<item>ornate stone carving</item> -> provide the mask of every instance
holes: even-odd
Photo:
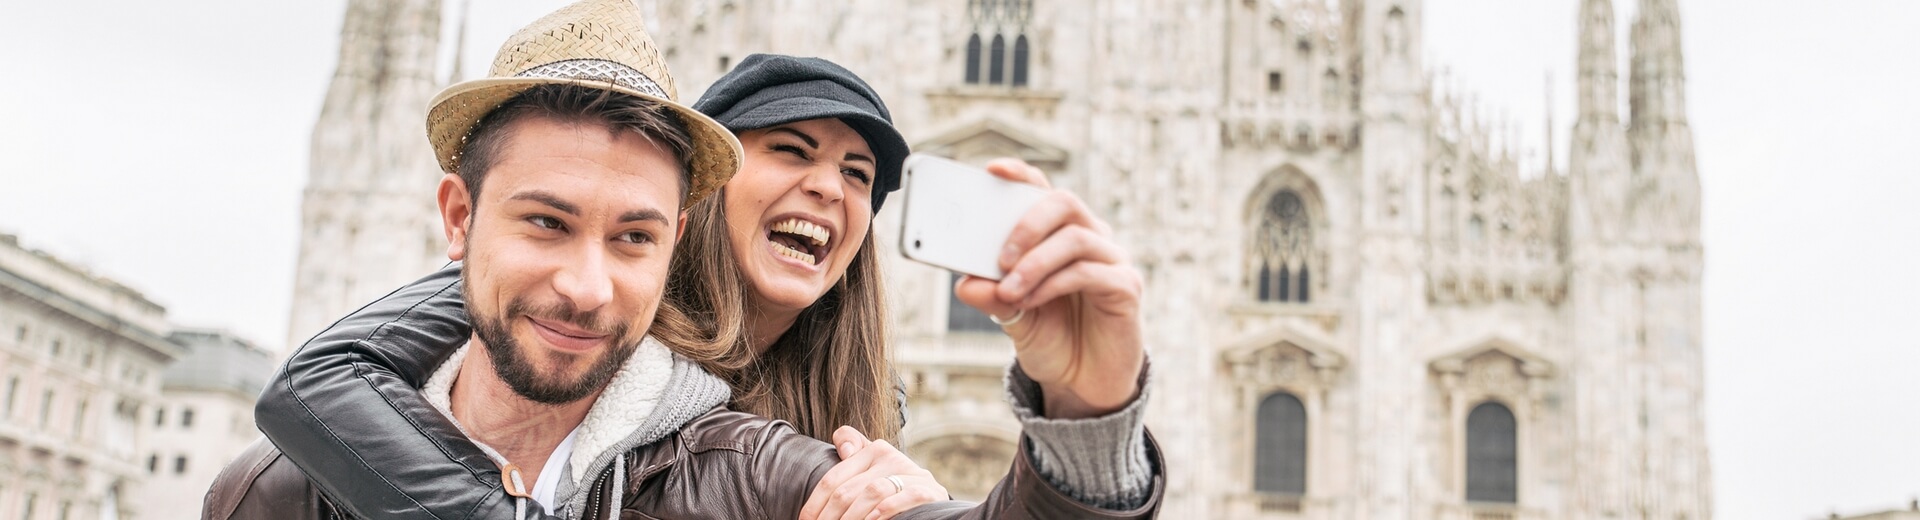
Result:
[[[961,434],[938,437],[915,444],[910,451],[956,499],[981,500],[1003,476],[1007,464],[1014,458],[1016,446],[1013,442],[984,435]]]

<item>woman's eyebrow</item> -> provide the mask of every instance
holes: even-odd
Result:
[[[781,127],[770,130],[769,132],[783,132],[791,134],[801,139],[807,144],[809,148],[819,148],[819,142],[809,135],[798,130],[788,127]]]

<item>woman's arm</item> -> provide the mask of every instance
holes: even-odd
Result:
[[[1093,505],[1062,488],[1061,477],[1097,470],[1075,456],[1056,457],[1054,467],[1044,473],[1036,464],[1035,435],[1054,435],[1030,429],[1022,433],[1021,445],[1007,474],[980,503],[948,500],[929,503],[917,498],[906,501],[917,505],[893,518],[910,520],[1055,519],[1055,518],[1129,520],[1155,518],[1165,489],[1165,463],[1152,437],[1141,428],[1139,436],[1125,441],[1116,441],[1114,436],[1102,436],[1107,442],[1133,442],[1132,446],[1107,446],[1105,450],[1117,454],[1137,451],[1144,459],[1144,480],[1138,484],[1137,499],[1121,507]],[[749,482],[768,519],[791,518],[799,514],[808,495],[836,464],[834,450],[817,440],[794,432],[788,425],[771,426],[756,444],[748,469],[738,471],[751,475]],[[1137,414],[1121,420],[1121,424],[1137,420]]]
[[[268,384],[256,406],[256,421],[266,436],[322,490],[357,517],[411,519],[512,518],[515,499],[503,492],[499,466],[424,398],[418,389],[430,373],[472,335],[460,290],[461,264],[454,263],[366,306],[340,320],[298,349]]]

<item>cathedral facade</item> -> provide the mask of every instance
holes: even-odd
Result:
[[[862,75],[882,94],[913,149],[976,163],[1008,155],[1039,165],[1111,223],[1147,279],[1146,317],[1155,369],[1148,421],[1168,460],[1165,518],[1460,519],[1710,518],[1713,512],[1702,399],[1700,191],[1687,119],[1677,0],[1641,0],[1626,45],[1617,45],[1611,0],[1579,0],[1578,112],[1565,171],[1529,172],[1450,97],[1436,94],[1424,56],[1421,0],[947,0],[897,1],[639,0],[681,86],[691,98],[748,53],[767,52],[828,57]],[[1011,346],[984,317],[951,299],[952,274],[886,254],[894,355],[910,394],[906,449],[961,498],[983,496],[1013,456],[1019,429],[1001,396]],[[380,220],[399,222],[431,207],[432,166],[415,116],[381,143],[419,147],[417,157],[385,159],[415,195]],[[299,303],[330,295],[362,303],[412,277],[395,275],[351,296],[341,281],[375,265],[304,247],[302,261],[345,267],[338,273],[302,269]],[[294,339],[306,336],[352,306],[305,310],[296,303]],[[880,251],[897,251],[899,204],[875,217]],[[420,249],[419,228],[409,223],[380,241],[382,251]],[[315,232],[318,209],[308,208],[308,236],[367,236],[372,228]],[[316,185],[323,145],[336,146],[324,114],[315,137]],[[378,268],[424,272],[425,266],[387,262]],[[1625,82],[1615,63],[1628,52]]]

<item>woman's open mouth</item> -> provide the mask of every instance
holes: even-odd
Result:
[[[818,265],[829,250],[831,234],[825,227],[797,218],[789,218],[772,224],[768,231],[767,238],[773,245],[773,253],[811,265]]]

